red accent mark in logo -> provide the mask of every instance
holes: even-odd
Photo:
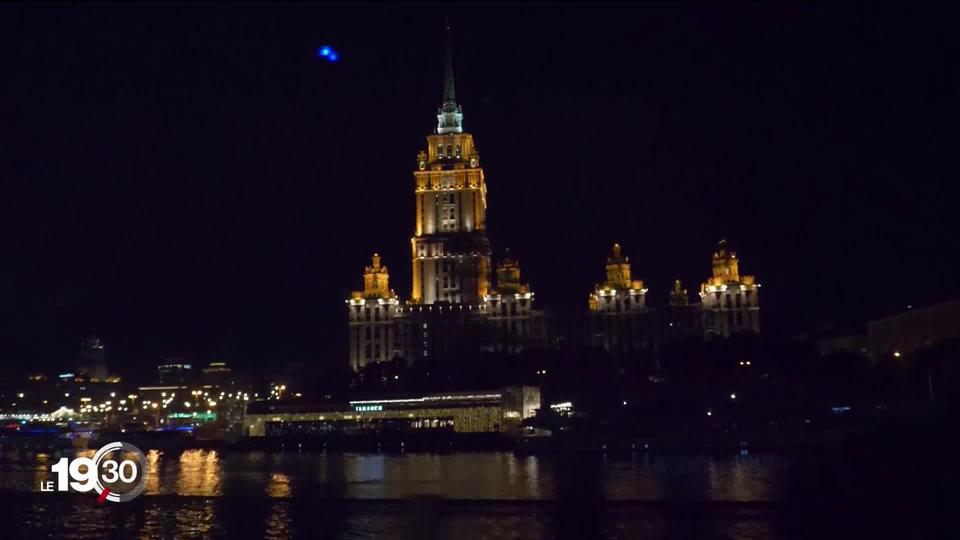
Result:
[[[99,495],[98,500],[98,504],[104,504],[105,501],[110,492],[109,488],[104,488],[103,492]]]

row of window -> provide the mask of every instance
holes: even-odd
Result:
[[[734,328],[744,326],[747,317],[743,311],[731,311],[726,313],[727,325]],[[715,315],[714,312],[707,311],[707,322],[708,326],[714,326],[718,319],[724,315],[720,314]]]
[[[358,319],[365,321],[377,321],[389,318],[389,314],[386,310],[389,308],[379,306],[363,308],[359,306],[355,306],[354,310],[357,315],[359,315]],[[380,312],[384,309],[383,313]]]
[[[441,230],[446,231],[456,230],[457,226],[457,212],[456,197],[454,193],[440,194],[440,204]]]
[[[454,158],[458,159],[462,156],[461,145],[459,144],[454,145],[446,145],[446,154],[444,154],[444,145],[437,145],[437,157],[441,159],[445,158],[450,159]]]
[[[722,303],[723,307],[729,308],[734,307],[740,308],[744,305],[749,306],[751,305],[751,291],[745,291],[742,296],[739,294],[724,294],[720,292],[714,293],[718,303]],[[734,301],[730,299],[734,297]],[[720,300],[722,295],[723,300]]]

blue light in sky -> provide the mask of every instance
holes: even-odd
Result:
[[[326,59],[329,62],[337,62],[339,58],[338,54],[331,46],[325,45],[316,50],[318,57]]]

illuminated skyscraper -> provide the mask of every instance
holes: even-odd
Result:
[[[413,266],[412,302],[426,304],[441,302],[459,303],[479,307],[490,285],[491,249],[486,233],[486,183],[472,135],[464,132],[462,110],[455,97],[450,32],[449,26],[446,31],[445,74],[442,105],[438,108],[436,133],[427,136],[427,150],[419,152],[414,179],[416,206],[415,235],[411,240]]]
[[[712,277],[701,285],[700,294],[704,319],[704,331],[706,336],[728,337],[732,334],[743,332],[760,333],[759,314],[759,285],[753,275],[740,275],[739,270],[739,261],[735,252],[727,248],[726,241],[722,239],[712,257]]]
[[[377,255],[364,274],[364,291],[356,291],[348,301],[350,333],[349,362],[354,371],[362,370],[368,363],[385,361],[400,357],[408,362],[460,357],[477,351],[518,352],[539,342],[541,313],[532,309],[533,295],[528,286],[519,282],[519,265],[509,256],[498,266],[498,288],[491,290],[491,269],[492,251],[486,232],[486,183],[472,135],[463,131],[463,112],[455,97],[450,31],[448,26],[446,34],[443,98],[437,113],[437,128],[427,139],[427,149],[419,153],[413,183],[416,209],[414,235],[411,239],[412,269],[411,301],[401,305],[397,296],[388,286],[388,273]]]

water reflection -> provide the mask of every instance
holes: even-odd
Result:
[[[508,453],[411,454],[401,455],[316,453],[265,453],[261,452],[223,453],[213,450],[189,450],[178,453],[148,450],[145,495],[181,495],[214,497],[224,495],[287,497],[299,494],[312,494],[351,499],[402,499],[416,496],[435,495],[453,499],[534,500],[559,498],[569,479],[594,474],[599,482],[599,498],[615,500],[695,500],[756,501],[777,500],[783,492],[789,468],[787,457],[756,455],[654,457],[643,453],[607,459],[597,456],[580,456],[572,460],[555,456],[518,456]],[[36,493],[41,482],[55,479],[49,469],[62,455],[19,451],[0,453],[0,489]],[[92,456],[94,451],[85,451],[67,456]]]
[[[144,494],[158,494],[160,485],[160,463],[161,453],[156,450],[149,450],[145,456],[147,461],[145,469],[146,476]]]
[[[175,472],[176,476],[176,485],[175,492],[179,495],[192,495],[215,496],[220,494],[220,486],[221,468],[218,453],[214,450],[186,450],[179,456],[179,465]]]
[[[271,476],[271,480],[266,489],[266,494],[271,497],[277,498],[278,497],[290,497],[292,492],[290,486],[290,477],[281,473],[275,473]]]
[[[770,537],[769,522],[752,515],[704,521],[701,506],[687,501],[764,501],[782,498],[790,460],[776,456],[685,456],[655,457],[642,453],[620,456],[519,456],[509,453],[410,454],[400,455],[374,454],[228,452],[197,450],[176,452],[149,450],[145,494],[133,504],[97,506],[87,495],[59,496],[38,493],[39,482],[50,477],[48,467],[60,457],[58,453],[0,452],[0,492],[28,493],[28,497],[7,497],[0,501],[0,514],[30,537],[49,530],[82,538],[108,536],[114,531],[103,524],[110,523],[141,538],[178,537],[425,538],[609,538]],[[657,506],[656,512],[637,513],[634,506],[615,504],[620,500],[678,501],[676,505]]]

